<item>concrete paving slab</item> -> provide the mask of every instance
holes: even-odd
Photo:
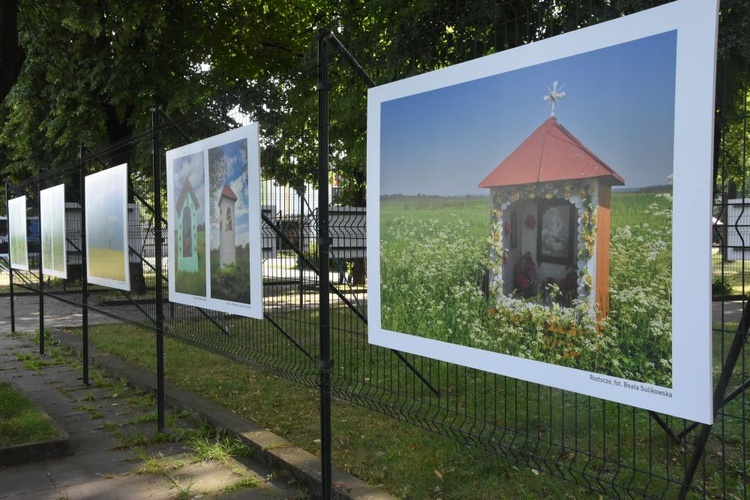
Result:
[[[130,473],[139,458],[132,449],[124,450],[104,450],[84,455],[75,455],[62,460],[53,460],[45,462],[44,472],[57,489],[64,487],[89,481],[95,479]]]
[[[37,464],[22,465],[4,468],[0,469],[0,498],[6,498],[17,495],[30,494],[39,491],[48,490],[55,487],[51,479],[47,476],[44,468],[44,464],[36,463]]]

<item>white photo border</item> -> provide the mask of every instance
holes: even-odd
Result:
[[[679,0],[672,3],[468,62],[370,89],[368,96],[367,202],[368,314],[369,341],[373,344],[638,407],[708,424],[713,422],[712,392],[711,243],[711,200],[715,70],[718,17],[718,0]],[[677,54],[675,100],[673,212],[672,311],[673,385],[668,390],[635,381],[640,390],[616,390],[614,386],[627,381],[618,378],[448,343],[384,329],[381,323],[380,266],[380,149],[381,105],[388,101],[479,79],[633,41],[673,30],[677,30]]]

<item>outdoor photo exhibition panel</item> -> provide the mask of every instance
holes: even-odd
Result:
[[[12,269],[27,271],[29,270],[28,257],[27,234],[26,199],[26,195],[8,200],[9,237],[10,243],[10,264]]]
[[[122,164],[85,177],[85,213],[86,235],[87,279],[89,283],[126,291],[130,291],[129,248],[128,234],[127,199],[128,188],[127,184],[128,164]]]
[[[453,363],[711,424],[712,420],[711,279],[711,190],[714,85],[718,6],[715,1],[683,0],[440,70],[370,89],[368,100],[368,216],[369,342]]]
[[[260,208],[260,161],[257,124],[253,123],[167,152],[167,192],[168,210],[169,294],[170,301],[248,317],[262,319],[262,270]]]
[[[65,187],[63,183],[40,191],[40,213],[41,235],[42,273],[63,279],[67,279],[66,240],[65,209]]]

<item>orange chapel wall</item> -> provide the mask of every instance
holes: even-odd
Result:
[[[597,223],[596,250],[596,267],[595,300],[599,308],[598,318],[607,316],[609,308],[610,255],[611,210],[611,186],[600,182],[598,192]]]

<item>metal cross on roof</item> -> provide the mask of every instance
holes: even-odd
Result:
[[[552,89],[548,89],[549,94],[543,97],[545,101],[550,101],[551,105],[551,117],[555,117],[555,112],[556,104],[558,100],[563,98],[566,96],[566,92],[562,90],[562,85],[558,91],[558,81],[554,81]]]

